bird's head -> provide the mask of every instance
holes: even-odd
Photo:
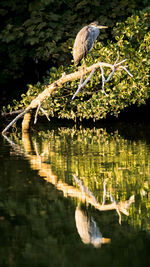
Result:
[[[95,21],[93,22],[89,25],[95,28],[104,29],[109,27],[105,26],[99,25],[98,21]]]

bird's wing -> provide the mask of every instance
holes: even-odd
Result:
[[[85,57],[88,52],[92,49],[94,43],[94,39],[93,32],[91,28],[92,27],[86,26],[80,30],[76,37],[73,50],[73,56],[75,61],[78,62],[84,57]]]
[[[80,43],[80,46],[82,50],[82,53],[84,53],[84,56],[88,53],[93,46],[94,40],[93,36],[93,32],[91,28],[92,27],[86,26],[78,33],[78,43]],[[79,45],[78,48],[79,50]]]

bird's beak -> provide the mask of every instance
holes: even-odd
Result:
[[[101,243],[103,244],[107,244],[111,242],[111,239],[109,238],[101,238]]]
[[[100,26],[99,24],[98,28],[100,29],[104,29],[109,27],[107,26]]]

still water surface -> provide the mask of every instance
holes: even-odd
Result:
[[[118,130],[112,131],[102,128],[97,129],[81,128],[80,129],[63,127],[41,131],[30,134],[10,134],[5,137],[0,137],[0,217],[0,266],[42,266],[62,266],[66,267],[77,266],[81,267],[108,266],[120,267],[125,266],[150,266],[150,156],[150,146],[148,125],[145,130],[130,126],[128,130],[128,128],[120,134]]]

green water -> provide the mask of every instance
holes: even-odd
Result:
[[[82,128],[78,129],[62,127],[48,130],[34,132],[30,135],[10,134],[5,137],[0,137],[0,217],[0,266],[38,266],[42,267],[46,266],[83,267],[112,266],[116,267],[129,266],[150,266],[150,255],[149,251],[150,243],[150,151],[149,126],[137,127],[131,125],[115,130],[109,127],[96,129]]]

